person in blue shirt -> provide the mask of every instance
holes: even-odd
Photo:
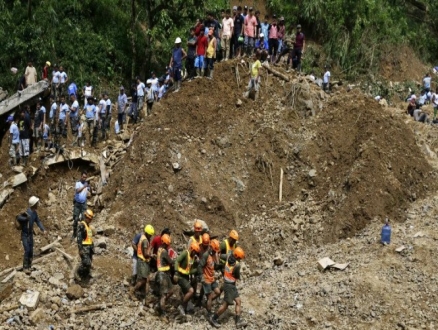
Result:
[[[78,221],[83,218],[83,214],[87,209],[87,198],[89,190],[89,186],[87,180],[87,171],[82,171],[80,180],[76,182],[75,187],[74,205],[73,212],[73,233],[71,239],[74,240],[77,236]]]
[[[89,140],[91,145],[94,145],[93,140],[93,136],[95,128],[96,123],[98,119],[98,115],[96,107],[94,104],[94,98],[90,96],[87,100],[87,105],[85,108],[86,125],[88,130],[89,136]]]
[[[55,119],[57,115],[57,112],[58,106],[53,95],[51,95],[50,98],[50,102],[51,106],[49,114],[49,119],[51,131],[53,132],[55,124]]]
[[[175,46],[172,51],[172,54],[169,66],[173,69],[173,77],[175,85],[175,92],[178,92],[181,86],[182,75],[181,74],[182,66],[182,62],[187,56],[186,52],[184,50],[181,46],[182,41],[180,37],[177,37],[175,41]]]
[[[44,227],[38,216],[37,211],[39,201],[39,197],[33,196],[29,198],[29,207],[26,212],[18,216],[17,219],[21,226],[21,238],[24,249],[23,265],[23,269],[26,274],[30,274],[31,270],[32,263],[33,257],[33,247],[34,243],[33,234],[33,227],[35,223],[43,233],[45,235],[47,235],[47,232]]]
[[[76,84],[74,83],[76,82],[71,82],[69,86],[68,87],[68,95],[72,95],[73,94],[77,99],[77,91],[78,89]]]
[[[137,247],[139,242],[142,235],[142,233],[140,232],[135,235],[131,244],[132,248],[133,248],[132,265],[132,271],[131,284],[133,287],[136,283],[137,277],[137,258],[138,260],[137,253]]]
[[[120,92],[118,96],[118,119],[119,129],[122,130],[123,128],[124,117],[128,103],[127,97],[123,86],[120,87]],[[142,109],[137,108],[137,113],[138,115],[141,110]]]
[[[9,129],[10,135],[9,142],[10,158],[11,156],[12,165],[17,165],[17,160],[19,157],[20,137],[20,133],[17,124],[17,118],[13,116],[9,116],[7,120],[8,123],[10,123],[10,127]]]
[[[71,129],[73,136],[77,136],[77,129],[79,118],[79,110],[80,112],[79,105],[76,95],[74,94],[70,94],[70,99],[72,103],[70,107],[69,108],[69,118]]]

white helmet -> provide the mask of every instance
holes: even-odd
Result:
[[[152,84],[152,80],[151,79],[147,79],[146,84]]]
[[[175,41],[175,44],[181,43],[182,42],[180,37],[177,37]]]
[[[39,202],[39,198],[35,196],[31,196],[33,197],[30,197],[29,202],[29,207],[32,207]]]
[[[264,37],[264,34],[262,33],[260,33],[259,37],[262,38]]]

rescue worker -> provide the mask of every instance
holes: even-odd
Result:
[[[90,229],[90,224],[93,219],[94,215],[93,210],[88,209],[83,213],[84,219],[78,224],[77,240],[78,248],[81,259],[81,263],[78,267],[75,273],[75,279],[78,281],[85,280],[89,278],[91,274],[90,273],[92,263],[92,259],[94,252],[94,246],[92,237],[93,235],[91,227]]]
[[[202,243],[202,234],[203,228],[202,224],[199,220],[195,220],[194,225],[194,235],[190,237],[189,241],[188,242],[188,247],[190,247],[192,242],[194,241],[198,243],[200,246]]]
[[[202,285],[205,296],[206,294],[207,300],[206,308],[208,313],[207,317],[211,317],[212,315],[211,311],[212,301],[216,298],[220,296],[220,291],[219,286],[214,276],[215,271],[218,267],[219,262],[219,258],[220,244],[218,240],[214,239],[210,241],[209,249],[206,252],[202,257],[199,264],[199,268],[201,269],[202,277]]]
[[[239,237],[237,231],[233,229],[234,230],[230,230],[229,237],[223,240],[220,245],[220,252],[221,256],[223,254],[227,255],[233,252],[237,246]],[[220,262],[223,267],[225,263],[225,261],[221,259]]]
[[[163,234],[161,237],[161,245],[158,249],[157,254],[157,270],[156,281],[159,286],[159,293],[160,299],[159,304],[155,305],[155,309],[160,315],[165,316],[165,307],[166,301],[173,295],[171,276],[171,268],[173,268],[173,261],[168,254],[168,250],[171,244],[171,237],[167,234]]]
[[[197,275],[194,279],[193,284],[192,282],[194,289],[195,287],[195,296],[196,306],[199,306],[198,307],[202,305],[202,295],[203,297],[202,290],[203,286],[202,285],[202,266],[201,268],[198,264],[198,270]],[[210,236],[207,232],[202,235],[202,243],[200,246],[200,260],[205,259],[207,259],[210,249]]]
[[[245,255],[243,249],[240,247],[236,247],[232,254],[222,254],[221,259],[225,261],[224,278],[224,283],[223,287],[224,293],[224,299],[217,312],[208,318],[210,324],[219,329],[220,325],[218,320],[219,316],[225,312],[229,305],[236,303],[235,312],[235,322],[236,328],[240,328],[246,326],[246,322],[241,319],[241,300],[235,283],[240,279],[240,260],[244,259]]]
[[[23,271],[27,274],[31,274],[31,269],[33,257],[33,249],[34,241],[33,237],[34,233],[33,226],[35,223],[40,229],[44,235],[47,235],[47,232],[44,227],[38,216],[36,211],[38,207],[39,202],[39,198],[35,196],[31,196],[29,200],[29,207],[25,213],[16,217],[19,222],[21,227],[21,238],[24,250],[23,265]]]
[[[137,246],[139,242],[142,235],[142,232],[140,232],[135,235],[131,243],[132,249],[133,247],[132,266],[132,271],[131,282],[130,282],[132,286],[135,286],[137,278],[137,263],[138,259],[137,252]]]
[[[150,263],[150,267],[152,273],[157,271],[156,267],[157,261],[156,255],[157,257],[158,250],[162,243],[161,237],[165,234],[169,235],[170,237],[171,233],[171,232],[169,228],[164,228],[161,233],[161,235],[157,235],[153,238],[151,242],[152,256]]]
[[[145,286],[144,294],[146,298],[149,289],[149,278],[150,270],[149,263],[151,256],[151,247],[150,243],[151,239],[155,232],[155,231],[152,225],[149,224],[145,226],[144,231],[137,246],[137,281],[135,286],[130,289],[129,293],[132,299],[136,299],[135,292],[144,286]]]
[[[194,290],[190,282],[190,275],[196,275],[198,270],[197,267],[199,258],[200,248],[199,244],[195,241],[192,241],[189,248],[185,251],[181,253],[178,257],[175,262],[175,269],[177,272],[176,278],[174,280],[180,287],[184,295],[183,299],[182,304],[178,306],[178,310],[183,317],[185,314],[189,300],[191,299],[194,293]]]

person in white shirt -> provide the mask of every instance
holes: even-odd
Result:
[[[159,80],[156,76],[155,72],[151,72],[151,76],[153,76],[149,79],[151,82],[151,86],[154,93],[155,99],[156,102],[158,100],[159,84]]]
[[[28,65],[26,68],[25,72],[26,82],[27,86],[29,86],[36,83],[37,81],[37,74],[36,70],[31,61],[29,61]]]
[[[326,72],[324,73],[323,80],[323,90],[327,92],[328,90],[329,92],[330,82],[331,74],[328,66],[325,66],[325,68]]]
[[[64,70],[62,66],[61,65],[59,69],[60,75],[60,94],[63,95],[64,95],[66,88],[68,80],[68,76],[66,72]]]
[[[144,98],[145,89],[145,85],[142,81],[141,83],[140,77],[137,76],[137,111],[139,115],[141,114],[143,110]]]
[[[430,91],[431,89],[431,84],[432,78],[431,78],[429,73],[427,73],[425,77],[423,79],[423,86],[426,92],[426,93]]]
[[[93,86],[90,85],[90,82],[86,82],[86,84],[83,88],[84,102],[84,109],[87,105],[87,101],[88,97],[93,97],[93,91],[94,93]]]
[[[226,61],[230,58],[230,41],[232,36],[234,32],[234,19],[230,17],[231,13],[230,9],[226,9],[225,16],[222,21],[222,25],[221,36],[222,44],[223,60]]]
[[[151,79],[150,81],[148,78],[146,85],[147,85],[146,89],[146,93],[147,111],[147,116],[150,116],[152,113],[152,109],[155,98],[154,91],[151,85],[152,85]]]
[[[54,69],[52,73],[52,83],[51,81],[52,87],[51,85],[52,92],[53,97],[54,95],[54,99],[56,102],[58,95],[59,97],[58,92],[60,84],[60,73],[56,64],[55,63]]]
[[[433,93],[432,98],[432,102],[434,110],[434,115],[433,120],[436,120],[436,118],[438,110],[438,88],[437,86],[435,93]]]
[[[106,112],[107,114],[106,119],[104,124],[105,126],[105,132],[106,138],[108,137],[111,119],[112,111],[112,104],[111,100],[110,100],[107,92],[105,92],[104,95],[104,99],[106,103]]]

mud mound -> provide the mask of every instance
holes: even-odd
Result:
[[[435,180],[431,180],[432,169],[420,149],[416,144],[414,134],[402,120],[393,116],[377,103],[371,102],[358,93],[351,95],[339,95],[330,101],[314,123],[315,139],[304,152],[311,159],[318,173],[315,179],[315,196],[324,204],[326,237],[329,241],[336,237],[347,237],[364,227],[376,216],[382,219],[387,216],[398,221],[405,220],[402,215],[410,202],[425,195],[429,191],[436,189]]]

